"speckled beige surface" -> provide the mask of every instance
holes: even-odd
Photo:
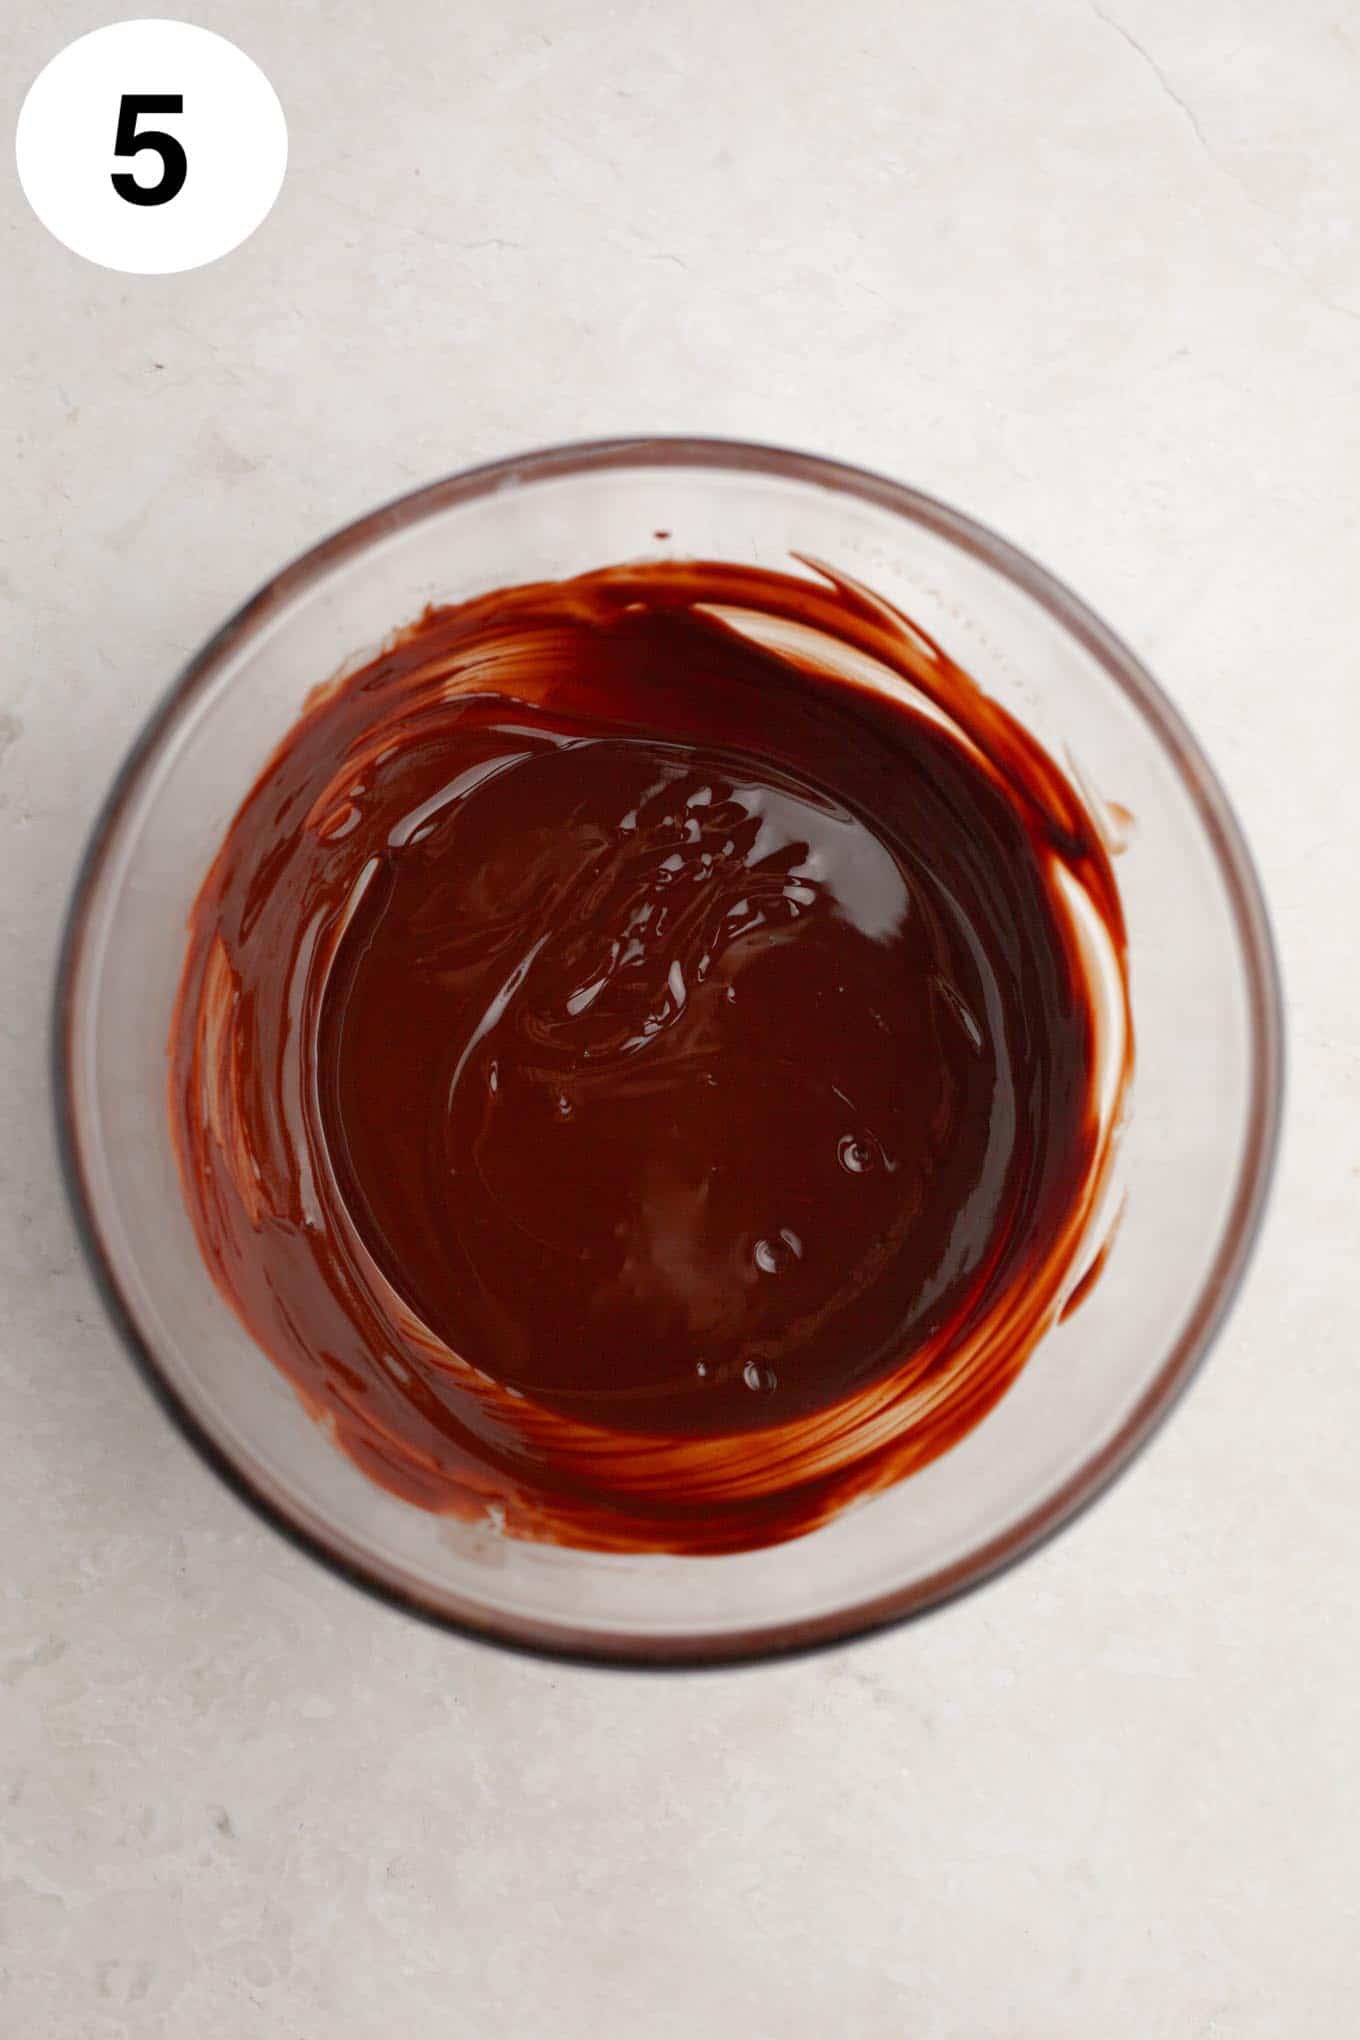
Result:
[[[19,2040],[501,2040],[863,2035],[916,2040],[1269,2040],[1354,2027],[1360,1866],[1356,1224],[1360,1221],[1360,967],[1341,918],[1360,863],[1356,557],[1360,531],[1360,15],[1342,0],[862,0],[860,5],[342,4],[203,3],[193,17],[236,38],[272,75],[291,121],[291,171],[277,211],[247,247],[199,274],[137,281],[88,268],[47,238],[5,176],[5,268],[21,285],[1,337],[5,418],[18,437],[3,514],[0,716],[0,1426],[0,2031]],[[1277,917],[1292,1010],[1291,1122],[1270,1223],[1239,1311],[1190,1402],[1110,1500],[1032,1564],[923,1626],[803,1665],[669,1682],[515,1662],[412,1626],[320,1573],[242,1511],[171,1433],[121,1355],[81,1267],[53,1172],[43,1058],[52,949],[78,846],[114,763],[176,665],[257,580],[324,530],[434,473],[540,441],[641,428],[716,431],[802,444],[884,468],[955,500],[1037,552],[1127,633],[1191,716],[1242,810]],[[16,0],[3,30],[9,118],[35,69],[108,6]]]

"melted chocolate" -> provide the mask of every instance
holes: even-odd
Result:
[[[476,1516],[495,1503],[511,1531],[591,1546],[706,1551],[759,1546],[802,1531],[945,1450],[1000,1397],[1072,1289],[1104,1184],[1128,1059],[1122,921],[1105,845],[1073,787],[1036,743],[908,623],[861,589],[710,562],[618,568],[431,611],[362,669],[318,691],[240,810],[198,899],[171,1043],[172,1118],[189,1207],[209,1266],[242,1320],[363,1468],[413,1503]]]

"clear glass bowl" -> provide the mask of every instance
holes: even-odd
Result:
[[[1261,1211],[1276,1140],[1282,1070],[1279,992],[1267,923],[1249,856],[1222,792],[1184,724],[1131,653],[1064,587],[1013,547],[946,506],[883,478],[812,457],[737,443],[639,439],[552,449],[447,479],[368,515],[285,569],[228,622],[183,671],[123,766],[96,826],[71,906],[57,989],[55,1063],[61,1145],[77,1221],[114,1323],[179,1428],[238,1493],[299,1544],[358,1584],[437,1621],[505,1644],[597,1660],[667,1665],[753,1658],[841,1638],[920,1612],[996,1573],[1072,1518],[1136,1453],[1195,1371],[1239,1282]],[[536,1546],[416,1510],[371,1484],[329,1441],[221,1299],[201,1260],[181,1198],[166,1114],[166,1039],[191,902],[235,808],[312,687],[431,603],[661,552],[797,569],[796,555],[843,569],[904,609],[1095,788],[1135,818],[1118,872],[1128,920],[1137,1072],[1120,1168],[1126,1208],[1106,1268],[1081,1307],[1045,1339],[1012,1391],[964,1441],[928,1468],[807,1537],[766,1550],[724,1557],[618,1556]]]

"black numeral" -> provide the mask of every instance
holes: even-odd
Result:
[[[153,150],[161,159],[162,174],[156,185],[140,185],[130,171],[111,172],[111,182],[120,196],[131,204],[149,206],[165,204],[176,196],[186,181],[188,166],[184,148],[174,136],[154,128],[137,132],[137,121],[145,114],[183,113],[183,95],[124,94],[121,98],[114,147],[115,157],[132,157],[145,150]]]

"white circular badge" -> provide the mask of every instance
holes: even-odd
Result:
[[[198,267],[225,254],[245,240],[266,217],[281,188],[287,160],[287,128],[281,104],[264,73],[231,42],[207,30],[175,20],[125,21],[87,34],[63,49],[36,78],[23,104],[16,134],[17,174],[30,205],[48,230],[74,252],[104,267],[138,274],[164,274]]]

